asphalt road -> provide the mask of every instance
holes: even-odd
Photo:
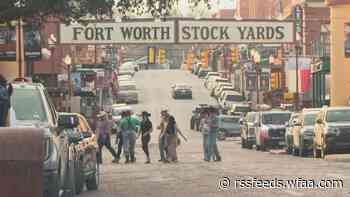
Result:
[[[136,164],[112,164],[110,155],[105,152],[105,162],[101,168],[101,183],[99,191],[93,192],[84,192],[79,196],[86,197],[144,197],[160,197],[171,196],[182,197],[237,196],[248,197],[252,196],[281,197],[295,196],[300,197],[331,197],[350,196],[350,170],[349,163],[335,162],[309,158],[301,158],[283,154],[266,152],[258,152],[254,150],[241,150],[239,138],[231,139],[219,143],[219,148],[223,158],[223,162],[212,162],[208,163],[203,161],[202,142],[201,134],[189,130],[189,120],[193,107],[200,103],[216,103],[209,96],[208,92],[203,86],[203,81],[184,71],[142,71],[137,73],[135,77],[140,91],[140,104],[133,106],[136,112],[147,110],[152,114],[151,118],[154,124],[158,124],[160,109],[167,108],[174,115],[181,129],[189,139],[187,143],[183,142],[179,148],[178,153],[180,162],[176,164],[164,164],[158,162],[159,156],[157,139],[159,131],[153,133],[151,144],[151,164],[144,164],[145,158],[138,140]],[[343,189],[285,189],[277,188],[271,189],[253,188],[249,189],[235,188],[235,180],[254,179],[261,180],[273,180],[277,179],[286,180],[300,178],[307,181],[319,181],[323,179],[341,179],[343,183]],[[192,84],[194,100],[175,100],[170,97],[170,86],[178,82]],[[219,189],[218,184],[221,177],[228,177],[231,181],[221,182],[227,189]]]

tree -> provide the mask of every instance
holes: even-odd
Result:
[[[103,19],[108,17],[113,18],[113,9],[119,13],[122,17],[127,17],[132,13],[138,15],[142,15],[146,13],[150,13],[154,17],[169,16],[173,8],[178,2],[180,0],[0,0],[0,23],[9,22],[17,19],[20,17],[26,20],[40,22],[44,20],[48,16],[53,16],[59,18],[62,22],[66,22],[68,23],[74,20],[79,22],[85,20],[87,16],[97,19]],[[189,4],[197,5],[199,1],[208,4],[208,0],[188,0]]]

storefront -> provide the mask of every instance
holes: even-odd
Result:
[[[312,106],[315,107],[321,107],[325,105],[329,105],[330,103],[330,58],[328,57],[326,58],[321,58],[317,59],[311,64],[312,82]]]

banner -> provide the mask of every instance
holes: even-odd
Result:
[[[200,44],[219,43],[225,44],[230,43],[293,43],[295,40],[294,22],[290,21],[264,20],[251,20],[247,21],[206,19],[202,20],[184,19],[172,19],[162,22],[156,22],[144,19],[137,19],[126,22],[119,23],[115,22],[101,22],[99,23],[93,22],[85,26],[78,24],[64,25],[66,24],[60,24],[59,42],[62,44],[149,44],[167,44],[172,43],[187,44],[196,43]]]
[[[24,43],[24,50],[25,56],[24,54],[25,59],[30,60],[40,60],[41,58],[41,38],[39,28],[34,26],[27,25],[23,27],[23,31],[24,35],[23,37]],[[16,61],[16,28],[4,26],[0,26],[0,61]]]

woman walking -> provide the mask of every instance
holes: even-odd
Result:
[[[153,126],[152,123],[149,118],[152,115],[145,111],[143,111],[141,115],[142,116],[141,129],[141,134],[142,148],[146,156],[146,162],[144,163],[148,164],[151,163],[149,152],[149,143],[151,138],[151,134],[153,130]]]
[[[179,134],[183,137],[186,142],[187,140],[185,136],[184,136],[180,130],[177,125],[174,117],[170,115],[166,129],[167,135],[167,144],[168,156],[167,161],[172,162],[178,162],[177,152],[176,149],[178,145],[178,134]]]

